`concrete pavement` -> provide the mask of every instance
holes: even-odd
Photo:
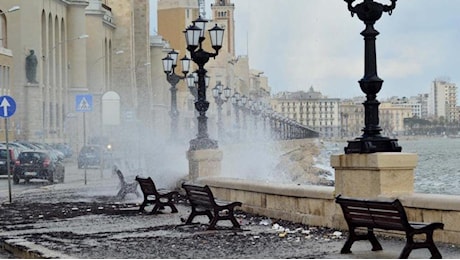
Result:
[[[379,252],[370,252],[370,244],[365,241],[356,242],[352,248],[353,254],[339,254],[345,240],[346,232],[341,235],[335,230],[306,226],[268,218],[261,216],[253,216],[240,212],[237,217],[242,225],[241,230],[235,231],[230,229],[231,224],[225,221],[217,223],[222,229],[215,231],[207,231],[205,225],[182,226],[191,209],[183,202],[178,205],[179,213],[171,214],[168,209],[158,215],[140,214],[137,210],[142,199],[132,194],[120,201],[113,198],[118,191],[118,178],[107,170],[102,173],[97,169],[87,170],[87,185],[84,184],[84,173],[71,165],[66,171],[66,183],[50,185],[37,185],[26,191],[14,195],[13,204],[3,203],[0,209],[0,238],[3,248],[14,253],[16,258],[283,258],[380,259],[397,258],[404,245],[404,240],[393,238],[379,238],[384,250]],[[444,258],[460,258],[460,247],[437,243],[440,251]],[[419,248],[411,253],[410,258],[430,258],[429,250]],[[208,223],[205,217],[196,219],[196,223]],[[2,200],[7,201],[5,194],[0,194]],[[128,181],[133,178],[127,174]]]

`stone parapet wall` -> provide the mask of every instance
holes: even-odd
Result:
[[[267,183],[238,179],[209,177],[199,179],[199,183],[209,185],[218,199],[230,201],[239,201],[243,203],[242,209],[247,212],[264,215],[271,218],[282,219],[309,225],[329,227],[344,230],[348,230],[340,207],[335,202],[335,188],[327,186],[286,184]],[[434,234],[435,241],[460,245],[460,201],[460,197],[451,195],[425,194],[414,193],[398,196],[405,207],[410,221],[431,222],[441,222],[445,224],[444,230],[437,230]],[[388,232],[387,234],[400,236],[403,234],[396,232]]]

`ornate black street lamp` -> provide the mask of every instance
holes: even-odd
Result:
[[[179,113],[177,109],[177,90],[176,86],[180,80],[185,79],[190,67],[190,59],[185,56],[181,59],[182,72],[185,76],[180,76],[175,74],[175,70],[177,63],[178,54],[174,49],[168,53],[167,57],[162,59],[163,63],[163,68],[166,75],[167,80],[171,86],[170,90],[171,94],[171,108],[170,112],[171,122],[171,140],[174,140],[177,136],[178,123],[178,119]]]
[[[195,103],[198,99],[198,95],[197,91],[198,87],[198,73],[196,72],[192,72],[186,79],[188,88],[189,88],[190,93],[194,96],[195,100]],[[209,85],[210,77],[206,75],[205,78],[205,83],[206,89],[207,89]]]
[[[224,90],[223,86],[220,81],[219,81],[216,86],[212,89],[212,94],[217,105],[218,111],[217,125],[218,127],[218,136],[219,140],[222,140],[223,136],[223,132],[222,111],[222,105],[226,102],[227,102],[231,95],[231,89],[227,86]],[[222,96],[223,93],[223,98]]]
[[[241,100],[240,93],[235,90],[234,93],[231,98],[231,102],[234,108],[235,112],[235,119],[236,127],[238,130],[240,126],[239,111],[239,106],[240,106],[242,101]]]
[[[198,121],[198,133],[196,138],[190,141],[190,150],[213,149],[217,149],[218,147],[217,141],[209,138],[208,133],[206,112],[209,107],[209,103],[206,99],[206,89],[205,80],[206,72],[204,65],[208,62],[210,58],[217,56],[219,50],[222,46],[223,36],[224,30],[216,25],[212,29],[208,30],[210,35],[212,48],[215,50],[215,53],[206,52],[202,47],[202,43],[205,39],[204,34],[205,30],[205,26],[208,21],[200,17],[196,20],[192,22],[194,23],[186,29],[185,34],[187,46],[187,50],[190,52],[192,60],[198,65],[197,75],[198,74],[197,100],[195,103],[195,109],[199,112]]]
[[[351,4],[356,0],[344,0],[348,3],[348,8],[352,16],[356,13],[359,19],[363,21],[366,26],[365,30],[360,33],[364,36],[365,46],[365,71],[364,76],[359,82],[361,90],[366,94],[366,101],[363,103],[365,112],[365,126],[362,130],[364,134],[352,141],[348,141],[348,145],[345,149],[345,153],[362,153],[385,152],[400,152],[401,148],[398,144],[396,139],[391,139],[380,135],[382,130],[379,124],[379,112],[378,107],[380,104],[376,98],[377,93],[379,92],[384,81],[378,77],[377,73],[376,50],[375,44],[376,36],[380,33],[374,27],[375,22],[382,16],[383,12],[387,12],[391,15],[396,4],[396,0],[391,0],[391,5],[385,5],[369,0],[365,0],[361,3],[354,6]]]
[[[247,132],[247,123],[246,119],[247,109],[246,104],[247,104],[249,99],[248,98],[246,95],[243,95],[241,98],[241,106],[243,114],[243,127],[245,132]]]

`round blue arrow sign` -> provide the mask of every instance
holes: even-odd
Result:
[[[8,96],[0,96],[0,117],[2,117],[6,118],[11,116],[15,113],[16,109],[16,103],[12,97]]]

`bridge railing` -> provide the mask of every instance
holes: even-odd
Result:
[[[269,109],[263,109],[252,106],[239,106],[234,104],[235,115],[232,129],[228,129],[233,139],[240,141],[249,140],[258,140],[262,139],[273,140],[286,140],[297,139],[314,138],[319,137],[319,132],[316,131],[289,118],[283,116]]]

